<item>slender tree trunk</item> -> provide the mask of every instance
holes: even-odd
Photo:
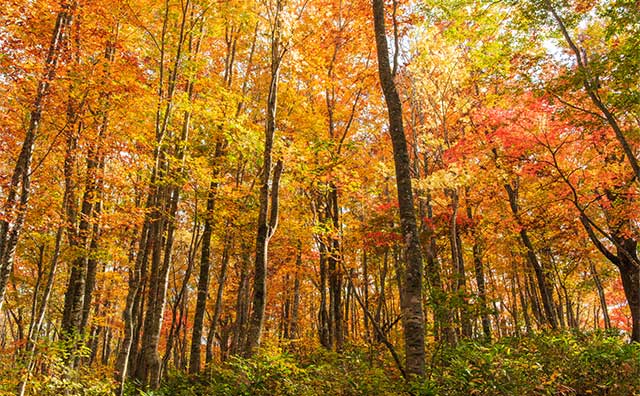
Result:
[[[137,354],[138,342],[139,326],[142,321],[141,311],[143,292],[146,281],[146,269],[148,257],[148,253],[150,249],[149,239],[149,235],[151,223],[149,216],[146,216],[138,239],[135,235],[131,243],[129,258],[129,262],[134,264],[129,270],[128,289],[127,296],[123,313],[124,333],[122,342],[119,351],[115,369],[115,379],[119,385],[118,394],[122,396],[124,391],[124,384],[127,376],[134,372],[136,367],[132,367]],[[147,207],[150,207],[153,197],[150,193],[147,199]],[[138,241],[138,248],[136,254],[136,238]]]
[[[41,332],[48,304],[52,291],[60,253],[64,227],[60,226],[56,233],[55,243],[46,285],[42,295],[41,301],[36,311],[34,310],[35,315],[32,319],[29,329],[26,348],[28,357],[26,365],[27,369],[26,378],[19,383],[17,392],[18,396],[24,396],[29,379],[35,367],[35,355],[38,339]],[[34,295],[34,299],[37,303],[37,296]]]
[[[302,263],[302,250],[301,241],[298,241],[296,260],[296,264],[294,278],[294,282],[293,299],[291,312],[290,331],[289,335],[290,339],[296,339],[300,337],[299,330],[299,322],[300,300],[300,278]]]
[[[181,4],[179,28],[176,51],[167,81],[166,98],[162,94],[162,79],[160,80],[156,121],[156,157],[151,185],[155,191],[155,201],[152,207],[152,219],[149,238],[151,244],[151,266],[149,276],[149,285],[141,353],[142,364],[136,370],[137,379],[154,389],[158,388],[161,378],[161,361],[158,350],[166,300],[169,271],[172,263],[172,249],[174,240],[176,215],[180,194],[180,187],[177,181],[183,176],[185,150],[183,144],[187,141],[189,130],[189,117],[187,112],[184,119],[182,132],[175,143],[174,159],[169,151],[169,147],[162,142],[173,137],[169,128],[169,122],[173,113],[174,97],[178,81],[178,71],[182,62],[185,42],[188,42],[187,25],[192,3],[188,0]],[[165,42],[169,5],[166,1],[163,27],[162,46]],[[165,48],[161,52],[160,70],[164,70]],[[179,164],[177,171],[172,165],[175,158]],[[164,103],[164,112],[159,110]]]
[[[92,226],[92,236],[89,245],[89,250],[92,254],[88,258],[86,279],[85,286],[83,293],[83,305],[80,326],[81,331],[85,330],[89,321],[93,299],[93,293],[96,286],[96,280],[98,272],[98,261],[94,254],[98,251],[99,227],[97,223]],[[98,220],[94,218],[94,222]]]
[[[364,293],[364,309],[369,310],[369,273],[368,256],[366,248],[363,252],[362,264],[363,268],[363,283],[362,285]],[[367,342],[371,342],[371,332],[370,328],[368,315],[363,315],[365,333],[366,337],[365,338]]]
[[[97,260],[88,253],[97,249],[98,228],[97,223],[92,226],[91,221],[96,220],[94,211],[98,210],[96,201],[99,194],[98,172],[100,161],[97,157],[99,148],[95,147],[90,150],[87,160],[87,171],[85,189],[82,200],[78,228],[70,238],[73,246],[79,249],[78,256],[73,261],[65,298],[62,327],[63,331],[69,335],[76,333],[82,337],[88,318],[92,293],[94,288],[97,268]],[[68,214],[70,225],[74,220],[75,214]],[[77,144],[77,140],[73,145],[73,150]],[[68,211],[75,213],[75,208]],[[69,175],[70,180],[74,175]],[[70,202],[69,207],[74,206]],[[93,232],[93,236],[89,235]]]
[[[520,331],[519,314],[517,298],[517,283],[515,279],[515,274],[512,274],[510,281],[511,281],[511,306],[512,306],[511,310],[515,332],[515,336],[518,337],[520,336]]]
[[[443,340],[451,344],[455,343],[455,338],[451,322],[451,314],[441,276],[441,269],[437,255],[437,250],[435,232],[432,226],[425,224],[425,232],[427,235],[426,249],[427,259],[427,281],[429,285],[430,299],[434,314],[434,335],[436,340]],[[429,220],[433,221],[433,213],[429,198],[426,205],[427,207],[427,215]]]
[[[524,288],[521,282],[520,277],[515,269],[515,263],[513,263],[513,271],[516,282],[518,292],[521,306],[522,307],[523,315],[525,321],[526,331],[529,335],[532,331],[532,326],[528,308],[529,305],[525,296]]]
[[[234,327],[231,352],[234,355],[240,354],[244,349],[244,337],[248,313],[248,285],[250,258],[249,248],[243,244],[241,251],[241,265],[238,288],[236,299],[236,308],[235,306],[236,317]],[[209,352],[210,348],[208,342],[207,347],[207,364],[213,359],[213,353]]]
[[[58,63],[67,39],[68,34],[76,7],[76,2],[64,0],[61,3],[61,10],[58,14],[46,58],[42,77],[40,79],[30,114],[29,123],[23,140],[22,147],[12,174],[6,200],[0,212],[0,310],[2,309],[7,283],[13,268],[14,257],[17,244],[25,221],[31,189],[31,165],[36,138],[39,131],[46,98],[49,93],[50,85],[55,77]]]
[[[201,351],[204,317],[206,310],[206,302],[209,290],[209,275],[211,263],[211,239],[213,232],[215,202],[219,187],[218,178],[222,172],[222,161],[226,151],[227,142],[224,138],[220,138],[216,143],[213,161],[213,167],[210,184],[207,196],[206,208],[200,263],[200,271],[198,281],[197,297],[192,334],[189,359],[189,372],[193,374],[200,372],[201,362]],[[225,72],[224,79],[228,88],[231,84],[233,67],[233,61],[235,54],[235,37],[232,41],[227,43],[227,55],[225,59]],[[189,89],[189,94],[191,98],[193,87],[193,82],[190,82]],[[199,53],[201,38],[196,46],[196,54]]]
[[[280,177],[283,169],[283,163],[279,159],[273,171],[272,190],[269,194],[269,178],[268,176],[271,172],[267,170],[266,165],[271,163],[267,159],[265,153],[265,166],[263,180],[263,185],[261,189],[260,210],[256,243],[256,255],[254,271],[252,312],[249,322],[249,326],[247,334],[247,343],[245,351],[245,356],[251,356],[260,345],[262,335],[266,305],[267,289],[267,280],[268,244],[277,226],[278,216],[278,193]],[[270,211],[268,224],[266,221],[267,217],[267,206],[270,206]],[[270,194],[271,204],[268,204]]]
[[[408,375],[424,376],[425,370],[425,350],[424,346],[425,330],[422,302],[422,259],[415,217],[409,158],[403,125],[402,106],[393,78],[390,65],[385,25],[385,13],[383,0],[373,0],[373,13],[380,82],[383,90],[388,110],[390,131],[393,147],[398,199],[402,234],[404,238],[404,252],[406,264],[403,295],[405,303],[402,310],[405,326],[404,330],[406,369]]]
[[[154,162],[145,207],[148,211],[146,215],[140,235],[134,268],[129,272],[129,285],[126,303],[123,312],[123,318],[125,330],[116,366],[116,379],[120,385],[119,394],[124,395],[124,383],[127,375],[137,373],[139,367],[133,367],[135,362],[139,362],[138,348],[139,332],[140,326],[143,322],[143,302],[147,279],[147,264],[151,252],[159,241],[156,240],[159,217],[156,207],[159,201],[160,190],[155,185],[159,179],[160,169],[164,153],[160,145],[164,142],[167,122],[163,122],[162,105],[165,101],[165,66],[167,29],[169,20],[169,7],[168,0],[165,0],[161,36],[158,72],[159,76],[156,101],[155,130],[156,146],[154,150]],[[165,112],[167,113],[164,119],[168,120],[168,112],[171,108],[171,99],[174,93],[170,91]]]
[[[198,240],[198,219],[196,214],[192,231],[187,258],[187,267],[183,278],[181,287],[176,296],[174,305],[172,311],[172,318],[171,325],[165,346],[165,353],[162,360],[162,372],[166,373],[171,354],[174,349],[174,344],[179,343],[179,339],[185,312],[184,306],[186,301],[188,301],[189,283],[193,270]],[[179,360],[174,357],[174,364],[179,368]],[[178,337],[178,342],[174,341]]]
[[[457,225],[457,221],[459,208],[459,198],[457,190],[450,193],[452,201],[452,213],[449,231],[449,237],[452,261],[454,265],[454,290],[460,306],[459,312],[461,327],[461,333],[463,338],[471,338],[472,332],[467,303],[466,293],[466,273],[464,263],[464,258],[462,252],[462,243]]]
[[[102,196],[104,187],[102,181],[104,175],[105,161],[102,145],[102,140],[107,129],[108,125],[108,97],[103,112],[101,124],[98,129],[98,140],[95,146],[90,149],[87,161],[87,177],[85,194],[83,198],[82,209],[83,214],[90,212],[93,223],[89,245],[89,255],[87,258],[87,268],[86,281],[83,296],[83,301],[82,316],[80,326],[81,332],[85,329],[88,323],[94,288],[95,290],[98,263],[97,254],[100,235],[100,231],[99,216],[102,210]],[[107,46],[105,58],[108,62],[112,62],[114,58],[114,47],[115,43],[110,42]],[[92,206],[91,210],[88,209]]]
[[[271,63],[269,91],[267,99],[266,110],[265,140],[259,198],[259,209],[255,250],[255,261],[253,285],[253,299],[251,316],[249,322],[247,344],[245,350],[245,356],[251,356],[260,344],[263,330],[267,293],[267,270],[269,241],[277,228],[279,198],[278,194],[280,177],[283,169],[283,160],[278,160],[273,170],[273,179],[272,175],[272,153],[276,128],[276,120],[279,76],[281,63],[284,51],[280,41],[281,29],[281,16],[283,5],[281,0],[276,0],[274,17],[271,33]]]
[[[327,299],[326,295],[327,285],[327,251],[325,245],[322,241],[319,241],[320,259],[319,267],[320,275],[320,303],[318,315],[318,321],[319,325],[318,332],[320,342],[322,346],[328,349],[331,349],[330,335],[329,328],[330,327],[329,316],[327,310]]]
[[[209,190],[207,201],[207,206],[204,223],[204,227],[200,260],[200,271],[198,279],[197,294],[197,298],[192,333],[189,367],[189,373],[196,373],[200,371],[200,357],[201,341],[203,330],[204,317],[206,309],[206,302],[209,286],[209,279],[211,255],[211,239],[213,231],[213,221],[214,205],[217,187],[217,182],[212,181]]]
[[[212,341],[218,331],[218,327],[222,310],[223,294],[226,283],[228,269],[233,242],[233,235],[227,235],[224,244],[221,261],[220,271],[217,280],[217,285],[216,296],[214,304],[214,311],[209,326],[209,330],[207,338],[206,360],[209,364],[212,360],[212,351],[211,349]]]
[[[556,329],[558,326],[554,309],[554,304],[544,269],[539,262],[533,249],[533,246],[528,236],[526,229],[521,229],[520,234],[523,243],[527,249],[527,257],[528,261],[533,268],[542,300],[542,307],[544,310],[545,318],[545,322],[550,325],[552,329]]]
[[[531,305],[533,314],[537,324],[538,328],[542,327],[546,323],[542,311],[540,304],[540,299],[533,278],[528,271],[525,276],[525,290]]]
[[[527,229],[521,224],[519,212],[517,189],[510,184],[505,184],[504,187],[508,194],[509,201],[512,212],[521,227],[519,234],[522,242],[526,249],[526,257],[528,262],[534,271],[542,300],[542,304],[544,311],[544,320],[552,329],[556,329],[558,325],[551,289],[548,284],[548,280],[545,270],[539,261],[532,243],[529,237]]]
[[[104,332],[102,347],[101,365],[106,366],[109,362],[111,357],[112,349],[111,345],[112,335],[112,330],[108,326]]]
[[[363,310],[364,314],[368,316],[369,320],[373,327],[377,335],[380,340],[386,347],[392,356],[394,360],[396,366],[404,378],[407,379],[408,373],[406,369],[402,364],[399,356],[394,346],[388,339],[383,329],[378,322],[374,319],[372,315],[366,307],[364,303],[358,293],[353,293],[358,303]],[[352,288],[352,289],[356,289],[353,285],[353,279],[350,277],[348,277],[348,281]],[[344,271],[344,263],[340,262],[341,266]]]
[[[161,206],[166,201],[167,189],[162,186],[158,194],[158,200],[154,210],[153,221],[150,228],[151,257],[150,270],[148,277],[148,297],[145,304],[140,304],[140,309],[146,308],[143,324],[143,335],[141,341],[141,350],[138,356],[140,363],[136,369],[135,378],[147,386],[154,388],[159,379],[160,359],[157,351],[166,300],[166,287],[169,259],[162,259],[164,236],[167,231],[167,221],[166,214],[168,208]]]
[[[599,301],[603,314],[604,325],[606,330],[611,329],[611,323],[608,311],[608,307],[605,296],[604,288],[594,265],[593,262],[590,262],[590,270],[596,286],[598,294]]]
[[[484,337],[486,341],[491,341],[491,324],[487,304],[485,279],[482,258],[481,248],[478,242],[476,240],[473,245],[473,255],[475,274],[476,282],[478,290],[478,295],[480,307],[480,313]]]
[[[342,288],[343,290],[342,273],[340,263],[342,259],[339,236],[332,236],[329,242],[329,253],[328,257],[329,275],[330,303],[331,327],[332,339],[336,350],[342,350],[344,339],[344,323],[342,311]],[[328,198],[327,213],[332,225],[334,232],[339,233],[340,225],[338,199],[338,193],[335,185],[330,184],[330,190]]]
[[[384,253],[382,260],[382,266],[379,265],[379,275],[377,303],[375,313],[374,320],[379,324],[383,323],[387,318],[382,319],[383,311],[383,307],[386,306],[386,279],[388,271],[388,263],[389,249],[390,248],[386,247]],[[383,341],[381,340],[376,333],[376,341],[381,342]],[[397,279],[401,280],[401,274]]]
[[[218,185],[217,178],[220,171],[219,167],[215,166],[212,176],[212,180],[208,192],[205,217],[200,260],[200,271],[198,281],[197,298],[192,333],[189,366],[189,372],[193,374],[200,371],[201,363],[201,347],[203,330],[204,318],[209,287],[209,281],[211,261],[211,239],[213,232],[215,200],[217,195]],[[223,142],[217,142],[214,158],[219,161],[223,154]]]
[[[279,329],[279,339],[281,340],[290,338],[289,334],[290,326],[291,297],[290,286],[290,277],[287,272],[283,277],[282,283],[283,282],[284,291],[285,292],[281,293],[282,300],[280,304],[281,308],[280,322]]]

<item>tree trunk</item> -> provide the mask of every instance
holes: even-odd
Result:
[[[626,298],[627,298],[632,320],[632,324],[631,341],[636,342],[640,342],[640,272],[637,267],[631,266],[626,266],[624,267],[620,267],[620,274]]]
[[[5,292],[9,277],[12,271],[16,247],[25,221],[31,189],[31,165],[35,143],[40,127],[45,100],[49,93],[50,83],[54,80],[59,59],[67,39],[67,32],[71,26],[77,2],[63,0],[61,4],[61,10],[58,14],[46,58],[42,77],[40,79],[31,111],[28,125],[17,161],[11,178],[6,200],[0,212],[0,311],[3,304]]]
[[[424,376],[425,370],[425,350],[424,345],[425,331],[422,301],[422,259],[415,217],[409,158],[403,125],[402,107],[391,71],[385,26],[385,13],[383,0],[373,0],[373,11],[379,75],[387,106],[389,119],[389,130],[392,139],[401,227],[405,246],[404,254],[406,262],[404,289],[400,292],[404,294],[402,313],[405,325],[404,329],[406,369],[408,375]]]
[[[327,263],[327,250],[323,242],[319,240],[320,259],[319,267],[320,277],[320,303],[318,315],[318,324],[319,322],[318,331],[319,339],[322,346],[328,349],[331,349],[330,333],[329,329],[330,325],[328,312],[327,309]]]
[[[165,353],[162,360],[162,372],[166,373],[171,355],[174,350],[174,344],[179,344],[179,339],[185,312],[184,306],[186,301],[188,301],[189,283],[194,266],[198,237],[198,222],[196,213],[189,246],[189,250],[187,256],[187,266],[180,289],[175,298],[175,302],[172,308],[171,326],[167,338],[165,346]],[[175,368],[180,367],[179,360],[174,357]],[[177,337],[178,342],[174,341]]]
[[[267,292],[267,278],[268,244],[277,226],[278,212],[278,191],[280,178],[283,168],[282,160],[278,160],[273,172],[272,190],[269,195],[269,175],[271,173],[266,166],[270,166],[271,146],[273,135],[271,133],[271,142],[269,142],[269,161],[265,153],[265,166],[260,198],[260,210],[256,243],[256,254],[254,271],[252,309],[247,336],[247,343],[244,356],[252,356],[256,348],[260,346],[264,322]],[[267,209],[270,205],[269,220],[267,224]],[[272,113],[275,117],[275,106]],[[270,194],[271,204],[268,204]]]
[[[187,22],[192,3],[188,0],[181,4],[176,50],[166,83],[166,97],[164,92],[162,75],[165,69],[164,59],[166,52],[167,25],[169,21],[169,2],[165,2],[159,69],[161,73],[158,89],[158,102],[155,123],[156,138],[155,161],[150,184],[153,196],[150,214],[150,223],[148,240],[150,244],[151,264],[149,275],[148,297],[146,303],[146,314],[144,320],[142,343],[139,358],[141,363],[136,369],[136,376],[139,381],[155,390],[159,386],[161,377],[161,361],[158,350],[166,300],[169,273],[172,262],[172,250],[174,238],[177,208],[180,197],[179,181],[182,176],[185,156],[184,144],[187,140],[189,131],[189,112],[185,113],[181,136],[177,137],[172,155],[169,145],[163,142],[174,137],[168,123],[173,113],[174,101],[180,67],[184,50],[184,45],[187,41]],[[179,164],[178,169],[173,168],[174,160]]]
[[[369,273],[368,256],[366,248],[363,251],[362,265],[363,267],[363,281],[362,285],[364,293],[364,309],[369,310]],[[367,342],[371,342],[371,332],[369,324],[369,319],[367,314],[363,315],[364,323],[365,335],[365,339]]]
[[[26,348],[28,357],[26,363],[27,371],[25,379],[19,382],[17,396],[24,396],[29,379],[35,367],[35,353],[38,339],[41,333],[46,311],[53,287],[54,279],[58,264],[58,260],[60,253],[63,234],[63,227],[61,226],[57,229],[54,248],[47,280],[40,303],[37,308],[33,310],[34,316],[31,321],[29,329]],[[34,304],[37,303],[37,296],[34,295]]]
[[[330,249],[328,257],[329,273],[330,303],[331,314],[332,318],[331,322],[334,347],[338,351],[342,349],[344,341],[344,323],[342,311],[342,291],[343,287],[342,274],[340,263],[342,259],[339,236],[332,236],[329,242]],[[340,225],[338,199],[337,187],[331,183],[330,185],[329,200],[327,207],[329,216],[335,234],[340,232]]]
[[[525,321],[526,331],[529,335],[532,331],[531,319],[530,319],[528,307],[529,305],[525,296],[524,288],[521,283],[520,277],[515,269],[515,262],[513,265],[514,270],[513,271],[516,282],[517,287],[520,301],[520,304],[522,308],[523,316]]]
[[[298,241],[297,253],[296,258],[296,265],[294,279],[293,301],[292,306],[291,312],[290,329],[289,335],[290,339],[295,339],[299,337],[299,319],[300,297],[300,276],[302,264],[302,250],[301,243],[302,242]]]
[[[594,229],[595,225],[590,220],[582,210],[580,219],[590,239],[597,249],[613,264],[618,268],[620,275],[625,295],[630,311],[632,322],[632,329],[630,337],[632,342],[640,342],[640,261],[637,254],[638,241],[623,234],[622,229],[624,222],[615,225],[614,230],[609,234],[605,234],[615,247],[615,253],[603,245],[595,234]],[[613,203],[619,197],[609,190],[608,193],[609,198]],[[598,229],[599,233],[603,233],[602,229]]]
[[[249,248],[243,244],[241,254],[242,258],[235,310],[236,316],[231,352],[234,355],[240,354],[245,348],[245,343],[246,327],[248,316],[248,296],[249,288],[248,284],[250,260],[250,255]],[[209,341],[207,347],[207,363],[209,363],[213,357]]]
[[[599,300],[600,304],[603,314],[604,325],[606,330],[611,329],[611,323],[608,311],[608,307],[605,296],[604,288],[594,265],[593,262],[590,262],[590,270],[596,286]]]
[[[93,292],[95,288],[98,265],[98,260],[96,256],[98,249],[98,243],[100,236],[100,226],[98,217],[102,209],[102,196],[103,186],[101,181],[102,175],[97,173],[103,173],[105,164],[104,156],[101,153],[102,136],[106,129],[107,123],[107,118],[105,114],[100,132],[100,139],[97,143],[98,147],[90,151],[87,162],[87,189],[83,198],[82,209],[83,215],[86,207],[93,205],[91,216],[93,222],[89,247],[89,253],[87,259],[87,270],[85,286],[83,293],[83,302],[82,315],[80,325],[80,330],[84,331],[88,323],[91,307]]]
[[[458,191],[450,191],[451,199],[452,213],[449,232],[449,238],[451,250],[451,254],[454,270],[454,284],[455,298],[458,299],[459,312],[461,327],[461,333],[463,338],[470,338],[472,334],[471,323],[470,323],[466,292],[466,275],[462,250],[462,242],[458,230],[457,223],[459,204]]]
[[[618,244],[617,252],[618,260],[618,266],[626,299],[629,307],[632,321],[632,329],[630,337],[632,342],[640,342],[640,268],[637,253],[637,241],[623,237],[618,237]]]
[[[260,344],[263,330],[267,293],[267,270],[269,241],[276,229],[278,220],[278,194],[280,177],[283,169],[283,160],[278,160],[273,170],[273,180],[272,176],[272,154],[276,124],[279,76],[281,63],[284,52],[280,41],[281,29],[281,16],[283,5],[281,0],[276,0],[274,20],[271,30],[271,59],[270,82],[266,108],[265,143],[263,157],[261,184],[259,196],[259,210],[255,250],[255,261],[253,285],[253,299],[251,316],[249,322],[247,344],[245,350],[245,356],[251,356]]]
[[[212,359],[212,352],[210,348],[211,342],[215,336],[222,312],[222,304],[224,288],[226,283],[229,262],[232,249],[233,239],[233,235],[227,235],[225,240],[222,254],[220,272],[217,281],[217,288],[214,306],[214,310],[209,327],[209,331],[207,339],[207,362],[210,363]]]
[[[215,166],[212,176],[212,180],[208,192],[205,217],[200,260],[200,270],[197,289],[197,298],[194,316],[190,353],[189,368],[189,372],[193,374],[200,372],[201,362],[201,342],[203,331],[204,318],[209,287],[209,277],[211,262],[211,239],[213,231],[215,200],[217,194],[218,186],[217,178],[220,170],[218,166]],[[223,154],[223,142],[217,142],[214,156],[214,160],[219,160]]]
[[[528,262],[534,271],[542,300],[542,304],[544,311],[544,321],[553,329],[557,329],[558,326],[553,299],[545,270],[539,261],[532,243],[530,239],[526,228],[522,223],[520,219],[518,202],[517,187],[515,188],[510,184],[505,184],[504,187],[508,194],[509,201],[512,212],[521,228],[519,233],[522,242],[526,249],[526,257]]]
[[[64,304],[62,327],[63,332],[70,336],[74,334],[82,336],[87,322],[93,289],[95,285],[95,280],[97,268],[97,261],[91,257],[89,252],[97,249],[98,228],[96,223],[93,227],[90,220],[95,220],[94,212],[99,204],[96,199],[99,194],[98,172],[100,161],[98,157],[98,147],[93,147],[88,154],[85,188],[80,209],[78,228],[69,237],[71,246],[79,250],[72,264]],[[72,202],[68,202],[68,220],[70,229],[75,221],[75,206]],[[70,199],[73,199],[73,180],[74,165],[70,164],[70,170],[66,170],[70,191]],[[77,145],[77,138],[72,138],[73,141],[68,150],[75,150]],[[94,235],[90,238],[92,231]]]
[[[473,242],[472,251],[476,284],[478,291],[478,301],[480,308],[479,310],[484,337],[486,341],[491,341],[491,324],[486,299],[486,282],[484,272],[484,266],[482,260],[482,249],[480,237],[478,235],[475,225],[472,225],[472,230]],[[467,219],[473,224],[473,210],[467,199],[466,209]]]
[[[140,287],[142,275],[142,269],[143,255],[141,253],[146,242],[148,230],[148,222],[145,220],[140,237],[140,245],[137,256],[134,252],[134,239],[130,248],[129,259],[129,263],[134,263],[134,269],[129,268],[128,286],[127,295],[123,311],[122,318],[124,326],[123,333],[123,338],[120,347],[115,367],[115,380],[119,384],[118,395],[122,396],[124,392],[124,384],[130,369],[129,363],[132,349],[138,347],[133,343],[135,322],[134,323],[135,302],[138,298],[140,291]]]

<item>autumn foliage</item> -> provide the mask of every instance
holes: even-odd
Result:
[[[640,143],[640,12],[636,1],[528,1],[396,0],[382,2],[382,14],[372,12],[380,2],[328,0],[115,0],[8,1],[0,13],[0,372],[0,392],[23,395],[92,390],[99,395],[195,385],[212,394],[311,394],[326,385],[326,394],[392,394],[397,386],[414,394],[491,394],[486,370],[511,378],[510,394],[632,394],[622,376],[604,389],[586,370],[611,376],[601,356],[611,346],[610,362],[637,378],[637,344],[640,340],[640,169],[638,162]],[[330,370],[365,371],[378,388]],[[399,148],[406,144],[406,181],[397,176]],[[385,76],[378,46],[386,36],[389,71]],[[572,356],[566,368],[557,364],[559,344]],[[386,31],[375,39],[374,15],[382,17]],[[534,370],[542,389],[525,379]],[[399,95],[395,114],[389,95]],[[287,389],[287,376],[298,382]]]

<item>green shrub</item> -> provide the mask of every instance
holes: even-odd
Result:
[[[305,351],[297,350],[295,355],[276,346],[267,346],[251,359],[232,357],[224,364],[214,366],[195,378],[180,372],[171,372],[160,389],[142,395],[165,396],[318,396],[324,395],[347,396],[390,396],[394,395],[431,396],[507,395],[560,396],[580,395],[621,396],[640,396],[640,344],[627,344],[621,337],[603,333],[558,333],[515,338],[504,338],[492,344],[468,341],[453,347],[429,346],[427,379],[407,384],[400,376],[383,348],[364,345],[347,345],[341,353],[327,351],[321,348]]]
[[[183,373],[171,373],[161,388],[153,395],[192,396],[311,396],[337,395],[335,396],[397,395],[404,385],[394,373],[384,367],[385,362],[377,359],[378,351],[375,359],[371,359],[369,353],[358,347],[348,347],[342,354],[321,350],[316,350],[305,356],[295,356],[277,347],[267,347],[251,359],[232,357],[223,365],[214,365],[205,373],[196,378],[190,378]]]
[[[577,333],[561,333],[518,338],[505,338],[491,345],[472,342],[465,342],[454,348],[446,348],[434,357],[429,381],[424,382],[429,385],[429,395],[435,394],[444,396],[471,395],[595,395],[621,396],[640,395],[640,345],[627,343],[619,337],[600,333],[583,334]]]
[[[78,341],[72,338],[64,341],[60,341],[40,346],[40,351],[36,354],[36,358],[43,370],[32,374],[27,381],[25,394],[29,395],[46,396],[111,396],[115,385],[112,380],[110,370],[103,371],[94,367],[81,366],[77,368],[70,368],[69,361],[80,361],[89,357],[90,350],[84,346],[75,347]],[[13,385],[15,391],[19,381],[26,378],[26,370],[23,366],[20,374]]]

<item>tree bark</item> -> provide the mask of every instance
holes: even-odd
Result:
[[[403,124],[402,107],[391,71],[385,26],[385,13],[383,0],[373,0],[373,13],[379,73],[380,80],[388,111],[389,121],[389,128],[393,147],[400,218],[402,233],[404,240],[404,254],[406,262],[404,285],[404,300],[402,310],[405,326],[404,330],[406,369],[408,375],[424,376],[425,370],[425,350],[424,346],[425,330],[422,302],[422,259],[416,223],[409,159]]]
[[[608,311],[608,307],[605,296],[604,288],[594,265],[593,262],[590,262],[590,271],[595,283],[597,290],[600,304],[603,314],[604,325],[606,330],[611,329],[611,323]]]
[[[491,325],[486,300],[486,291],[484,271],[484,266],[483,266],[481,249],[479,244],[476,241],[473,246],[473,255],[475,274],[478,291],[478,295],[480,306],[480,311],[481,321],[485,340],[490,341],[491,339]]]
[[[155,123],[156,137],[155,162],[150,185],[153,196],[150,221],[149,236],[151,259],[146,307],[146,314],[144,320],[142,344],[140,354],[141,364],[136,371],[136,377],[144,384],[154,389],[158,389],[161,378],[161,361],[158,350],[161,330],[164,317],[169,273],[172,262],[172,250],[175,232],[176,213],[180,197],[180,189],[177,181],[182,177],[185,155],[184,144],[187,140],[189,132],[189,112],[185,113],[181,135],[176,140],[173,154],[169,150],[169,146],[163,142],[173,137],[169,125],[174,105],[174,98],[178,81],[178,76],[187,39],[187,25],[192,3],[188,0],[181,4],[176,51],[167,81],[166,98],[163,94],[162,79],[160,79],[158,91],[158,106]],[[165,4],[160,69],[164,73],[164,64],[166,33],[166,27],[169,20],[169,7],[168,0]],[[178,169],[173,168],[172,154],[179,164]],[[164,111],[160,110],[164,103]]]
[[[249,271],[250,261],[250,254],[249,247],[243,244],[241,252],[241,256],[242,258],[238,288],[236,299],[236,305],[235,309],[236,313],[232,343],[231,354],[236,355],[242,353],[245,348],[246,327],[248,318]],[[214,355],[209,352],[210,348],[208,342],[207,349],[207,364]]]
[[[318,314],[318,334],[321,345],[327,349],[331,349],[330,333],[329,328],[330,327],[329,316],[327,309],[327,250],[324,244],[320,239],[318,243],[320,252],[319,263],[320,281],[319,285],[320,291],[320,302]]]
[[[521,228],[519,234],[522,242],[526,249],[526,257],[528,262],[534,271],[538,285],[542,300],[542,304],[545,314],[544,318],[546,323],[553,329],[557,329],[558,325],[553,299],[545,270],[539,261],[532,243],[529,237],[527,229],[522,223],[519,212],[517,189],[510,184],[505,184],[504,187],[507,192],[510,205],[512,212]]]
[[[209,281],[211,261],[211,239],[213,232],[215,200],[217,195],[218,185],[217,178],[220,170],[218,166],[214,166],[214,170],[212,174],[212,180],[209,187],[207,198],[206,209],[202,239],[202,244],[200,260],[200,269],[197,290],[197,296],[192,333],[189,364],[189,372],[193,374],[200,371],[201,363],[201,340],[203,332],[204,317],[206,309],[206,303],[209,287]],[[217,142],[214,157],[214,161],[218,161],[221,157],[223,151],[222,142]]]
[[[278,160],[273,172],[272,189],[269,193],[270,172],[267,167],[271,161],[271,145],[273,137],[273,132],[268,146],[269,155],[265,154],[265,166],[260,198],[260,210],[256,243],[256,254],[254,271],[252,309],[247,336],[247,344],[244,353],[246,357],[252,356],[260,345],[262,335],[266,305],[267,289],[267,270],[269,241],[277,227],[278,217],[278,193],[280,177],[283,169],[282,160]],[[267,209],[270,205],[269,221],[267,223]],[[275,107],[272,112],[275,118]],[[272,124],[275,129],[275,123],[267,122]],[[271,199],[269,206],[269,194]]]
[[[450,191],[452,211],[449,232],[449,237],[451,252],[451,256],[454,269],[454,290],[458,301],[460,321],[461,327],[461,335],[465,338],[470,338],[472,332],[467,303],[466,293],[466,273],[464,263],[464,259],[462,251],[462,243],[458,229],[457,222],[459,207],[459,197],[457,191]]]
[[[260,344],[263,330],[267,293],[267,271],[269,242],[277,227],[279,198],[278,194],[280,177],[283,169],[283,160],[278,160],[273,170],[273,179],[272,175],[272,153],[276,128],[276,121],[279,77],[281,62],[285,51],[281,43],[281,16],[283,5],[281,0],[276,0],[274,18],[270,33],[271,45],[271,56],[270,81],[266,109],[265,140],[259,198],[259,209],[255,250],[255,260],[253,284],[253,299],[251,316],[249,322],[247,344],[244,352],[244,356],[251,356]]]
[[[333,345],[337,351],[342,350],[344,339],[344,328],[342,309],[342,270],[340,264],[342,259],[339,236],[332,236],[328,242],[329,248],[328,256],[330,311],[330,318],[331,327],[330,332],[332,336]],[[337,187],[330,182],[327,206],[327,216],[330,221],[334,233],[339,233],[340,227]]]
[[[224,288],[226,283],[228,269],[230,257],[232,251],[233,237],[232,235],[227,235],[224,245],[221,260],[220,271],[217,280],[217,285],[216,296],[214,304],[214,311],[210,322],[207,340],[206,360],[209,364],[212,360],[212,351],[211,349],[212,341],[216,335],[222,312],[222,304]]]
[[[289,335],[290,339],[295,339],[299,337],[299,321],[300,299],[300,278],[302,263],[302,248],[301,243],[302,242],[298,241],[294,279],[293,301],[292,303],[290,325],[290,330]]]

